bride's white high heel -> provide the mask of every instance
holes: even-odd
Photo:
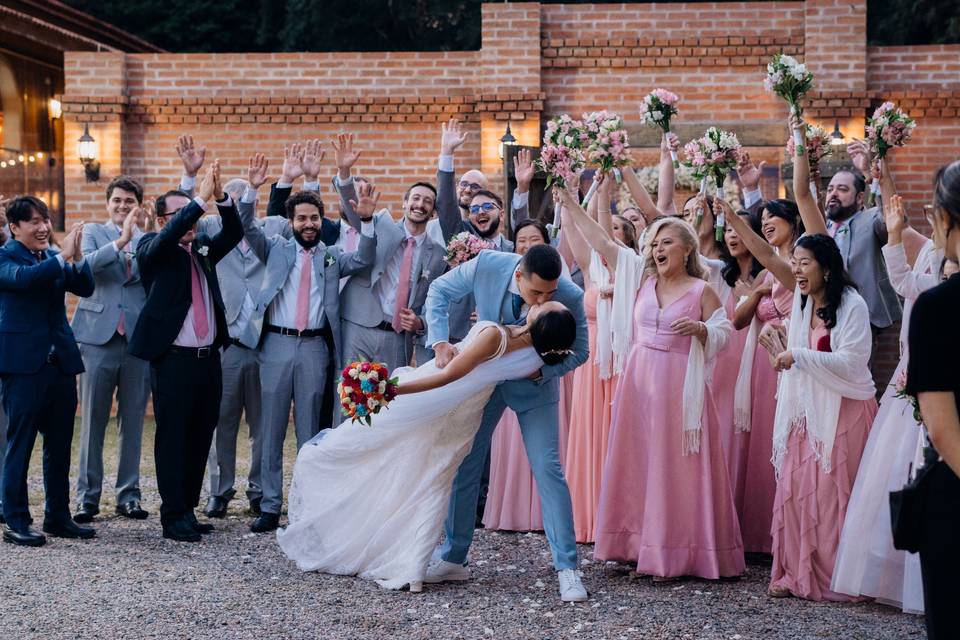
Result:
[[[423,581],[414,581],[409,584],[409,593],[421,593],[423,590]]]

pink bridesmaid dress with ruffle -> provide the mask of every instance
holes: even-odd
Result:
[[[634,309],[634,339],[615,392],[609,445],[601,489],[594,558],[636,563],[637,573],[666,577],[695,576],[710,579],[738,576],[745,570],[743,548],[721,441],[715,405],[709,388],[705,389],[703,417],[699,452],[683,455],[682,392],[692,338],[678,335],[669,328],[673,321],[682,317],[700,318],[700,298],[707,284],[701,281],[661,311],[655,291],[656,278],[648,278],[640,289]]]
[[[776,485],[775,471],[771,462],[778,376],[771,364],[769,353],[764,347],[757,345],[753,362],[751,392],[751,432],[736,434],[747,439],[746,458],[743,464],[745,477],[740,522],[745,552],[770,553],[772,548],[771,526]],[[772,283],[772,295],[762,298],[756,310],[756,316],[763,325],[782,325],[784,319],[788,317],[792,306],[793,291],[783,286],[773,275],[768,273],[765,278]]]
[[[600,495],[600,489],[610,427],[613,393],[617,378],[601,379],[599,366],[594,362],[597,351],[597,304],[600,290],[591,284],[584,293],[584,307],[588,325],[590,357],[588,362],[574,370],[573,386],[574,393],[569,416],[569,434],[565,470],[572,501],[576,539],[580,543],[590,543],[594,541],[594,531]]]
[[[843,523],[859,465],[877,409],[876,400],[856,400],[842,398],[836,435],[831,456],[831,472],[825,473],[808,440],[805,430],[797,428],[790,434],[776,493],[773,514],[773,561],[770,586],[787,589],[795,596],[811,600],[843,602],[861,600],[856,597],[831,591],[830,587]],[[810,346],[815,350],[821,337],[830,334],[827,329],[821,327],[811,332]]]

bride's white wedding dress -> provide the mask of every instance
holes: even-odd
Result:
[[[544,365],[531,346],[505,354],[506,331],[492,322],[478,322],[461,345],[471,342],[486,327],[495,326],[502,332],[499,353],[457,381],[426,392],[399,396],[375,417],[371,426],[348,422],[306,443],[297,455],[289,497],[289,525],[276,533],[281,550],[303,570],[358,576],[394,590],[422,580],[446,515],[453,479],[462,460],[470,451],[485,405],[498,382],[527,377]],[[438,372],[433,360],[415,369],[397,369],[401,384]]]

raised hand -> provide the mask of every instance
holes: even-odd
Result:
[[[209,201],[216,191],[216,182],[217,178],[214,173],[214,169],[218,167],[218,162],[215,161],[207,170],[197,190],[197,196],[205,202]]]
[[[83,258],[82,245],[82,241],[84,230],[84,221],[80,221],[74,238],[74,242],[73,257],[74,261],[78,261]]]
[[[258,189],[268,180],[267,173],[269,163],[264,154],[260,153],[256,153],[249,158],[247,178],[250,184],[254,190]]]
[[[884,207],[884,215],[886,227],[889,235],[898,239],[900,238],[903,231],[907,225],[902,199],[901,195],[893,195],[890,199],[888,206]],[[898,244],[898,242],[890,242],[890,244]]]
[[[372,183],[365,183],[359,186],[358,195],[358,200],[349,200],[350,205],[364,222],[371,220],[376,209],[380,194]]]
[[[869,146],[865,141],[855,138],[852,142],[847,145],[847,151],[854,165],[866,179],[871,176],[871,155]]]
[[[464,143],[470,133],[463,130],[458,120],[451,118],[448,123],[442,123],[441,150],[441,155],[453,155],[456,149]]]
[[[676,152],[681,148],[680,139],[674,132],[664,132],[661,139],[661,151],[665,153]]]
[[[157,230],[156,221],[156,213],[153,205],[150,201],[145,201],[138,210],[138,225],[146,232],[153,232]]]
[[[302,158],[301,165],[305,181],[309,182],[313,182],[317,181],[321,168],[321,164],[326,152],[322,147],[322,142],[318,139],[313,139],[306,142]]]
[[[205,161],[206,146],[196,147],[194,143],[193,136],[179,136],[176,146],[177,153],[180,157],[184,167],[184,171],[187,176],[195,177]]]
[[[358,160],[362,152],[355,149],[353,144],[354,138],[353,134],[348,133],[346,134],[338,134],[337,139],[331,142],[334,152],[334,158],[341,179],[345,180],[350,177],[350,172],[352,168]]]
[[[533,164],[531,151],[528,149],[520,149],[514,159],[514,165],[515,177],[517,181],[517,187],[516,191],[519,193],[524,193],[528,191],[533,178],[535,174],[535,168]]]
[[[749,153],[747,151],[741,150],[738,156],[737,171],[737,175],[744,190],[749,191],[755,191],[758,187],[762,172],[766,165],[764,161],[760,162],[759,166],[752,163]]]
[[[0,194],[0,227],[5,227],[7,224],[6,212],[7,208],[12,201],[12,198],[5,198]]]
[[[71,262],[76,259],[79,248],[77,241],[77,237],[81,232],[83,226],[83,222],[78,222],[73,224],[68,232],[62,239],[60,243],[61,249],[61,256],[66,262]]]
[[[216,159],[211,168],[213,169],[214,187],[213,195],[215,200],[219,201],[225,198],[222,187],[220,160]]]
[[[304,152],[303,148],[299,143],[294,143],[290,147],[284,146],[283,151],[283,162],[281,172],[280,182],[287,184],[291,184],[298,178],[304,174],[302,163]]]

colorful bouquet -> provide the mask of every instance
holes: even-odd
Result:
[[[911,405],[913,409],[913,416],[918,425],[923,424],[923,421],[919,406],[919,402],[915,396],[911,395],[906,392],[907,380],[907,372],[904,368],[899,374],[895,382],[895,397],[901,399],[907,400]]]
[[[551,119],[548,123],[543,138],[543,146],[536,166],[547,174],[546,188],[554,185],[564,188],[573,183],[584,166],[583,143],[588,137],[582,130],[582,124],[566,114]],[[552,224],[548,226],[552,236],[556,237],[560,222],[561,204],[556,202],[554,210],[554,219]]]
[[[817,125],[805,124],[805,134],[806,141],[805,148],[810,166],[811,178],[810,184],[814,198],[818,198],[818,192],[816,183],[813,178],[813,174],[818,172],[818,166],[819,162],[833,153],[833,147],[830,142],[830,138],[827,132]],[[792,158],[803,153],[804,147],[800,147],[800,153],[798,155],[795,137],[790,137],[787,142],[786,149],[788,155]]]
[[[766,90],[774,93],[787,101],[791,108],[791,113],[799,118],[802,114],[800,100],[812,88],[813,77],[804,64],[799,63],[795,58],[781,53],[774,56],[767,66],[767,75],[764,81],[764,85]],[[795,130],[793,135],[800,154],[804,153],[802,140],[799,132]]]
[[[911,136],[916,126],[916,122],[891,102],[885,102],[875,110],[874,114],[867,120],[866,127],[867,139],[875,162],[884,158],[889,150],[894,147],[904,146]],[[880,188],[878,179],[873,179],[871,186],[871,196],[874,197],[880,193]]]
[[[708,178],[713,179],[716,189],[716,197],[722,197],[722,190],[725,177],[736,165],[741,146],[735,134],[711,126],[704,136],[685,144],[684,150],[687,157],[683,164],[691,169],[694,177],[701,181],[700,194],[706,195],[706,183]],[[715,234],[718,241],[722,239],[725,225],[724,215],[720,213],[715,220]],[[699,226],[702,219],[702,212],[698,212],[695,226]]]
[[[664,89],[655,89],[642,100],[640,108],[641,121],[645,124],[658,127],[665,133],[670,132],[670,120],[678,113],[676,105],[679,100],[677,95]],[[680,168],[676,152],[671,151],[674,168]]]
[[[492,249],[493,245],[466,231],[463,231],[453,236],[447,245],[445,259],[450,266],[454,267],[464,263],[476,257],[483,250],[488,249]]]
[[[599,170],[604,173],[613,170],[618,182],[620,178],[618,168],[629,165],[631,161],[628,151],[629,145],[627,132],[619,115],[604,110],[583,115],[581,139],[585,147],[587,160],[591,163],[599,166]],[[584,199],[582,206],[586,207],[596,190],[599,183],[594,181]]]
[[[390,378],[388,369],[384,364],[365,361],[355,361],[347,365],[342,371],[338,389],[342,413],[354,422],[360,421],[370,425],[372,416],[388,405],[396,396],[398,391],[398,378]]]

